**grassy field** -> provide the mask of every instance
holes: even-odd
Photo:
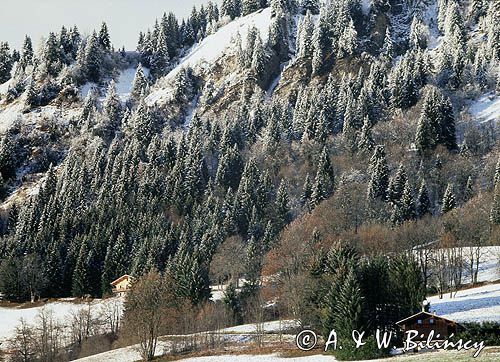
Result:
[[[484,350],[481,353],[477,358],[473,358],[474,350],[464,351],[438,351],[423,353],[411,354],[392,358],[392,360],[404,362],[411,362],[415,361],[426,362],[455,362],[470,361],[487,362],[500,361],[500,347],[489,347]]]

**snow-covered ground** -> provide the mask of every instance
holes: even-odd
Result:
[[[478,282],[491,282],[500,280],[500,246],[491,246],[489,247],[481,247],[479,268],[478,273]],[[471,283],[470,273],[466,271],[464,278],[464,283]],[[464,252],[467,254],[467,247]]]
[[[192,67],[202,62],[212,63],[220,57],[229,45],[238,32],[241,36],[242,40],[242,45],[244,48],[248,31],[254,25],[259,31],[264,42],[267,40],[271,18],[271,9],[267,8],[262,10],[237,19],[220,28],[217,32],[208,36],[198,44],[194,45],[188,53],[179,63],[179,64],[168,76],[175,74],[180,68],[188,66]]]
[[[0,84],[0,95],[7,93],[7,92],[12,81],[12,78],[7,81],[7,82]]]
[[[121,101],[123,102],[127,101],[130,96],[130,93],[132,89],[133,82],[137,68],[135,67],[131,67],[121,71],[115,83],[117,93],[120,97]],[[89,82],[80,87],[80,95],[83,100],[89,93],[91,89],[97,87],[96,83]],[[143,72],[146,77],[150,76],[149,75],[149,69],[145,67],[142,67]],[[102,101],[104,99],[104,95],[100,100]]]
[[[3,133],[11,127],[21,116],[20,114],[22,110],[22,104],[17,103],[5,108],[0,109],[0,133]]]
[[[129,68],[122,71],[119,76],[116,82],[116,90],[122,101],[128,100],[130,93],[132,89],[133,82],[137,68]],[[149,75],[149,68],[142,67],[143,72],[146,77],[150,76]]]
[[[239,33],[242,40],[242,47],[245,47],[246,40],[249,29],[254,26],[260,32],[263,42],[267,41],[271,19],[271,9],[267,8],[237,19],[220,28],[215,33],[208,36],[199,43],[194,45],[180,61],[178,65],[163,78],[163,82],[172,78],[183,68],[188,66],[193,68],[196,66],[204,67],[212,64],[227,51],[236,35]],[[169,99],[171,96],[171,88],[161,86],[161,88],[152,92],[146,99],[147,104],[154,104],[161,100]]]
[[[500,119],[500,96],[496,95],[493,93],[489,93],[484,95],[470,105],[470,112],[473,117],[477,120],[481,122],[498,122]]]
[[[88,308],[88,304],[84,303],[75,303],[71,300],[67,300],[46,304],[48,305],[31,308],[8,308],[0,307],[0,344],[15,335],[15,329],[19,324],[22,317],[28,324],[36,324],[38,314],[44,309],[52,312],[55,320],[59,323],[64,324],[72,315]],[[111,298],[103,300],[94,300],[91,304],[91,312],[93,316],[97,317],[107,309],[114,307],[115,303],[117,308],[121,308],[123,300],[120,298]]]
[[[82,362],[133,362],[141,360],[141,357],[138,344],[133,346],[117,349],[102,353],[83,358],[77,360],[75,361]],[[164,355],[166,351],[170,350],[170,344],[166,342],[159,341],[155,352],[155,356],[159,356]]]
[[[262,324],[262,331],[265,333],[274,333],[283,332],[299,327],[298,322],[293,320],[283,320],[281,321],[276,321],[266,322]],[[256,333],[256,328],[257,328],[256,324],[247,324],[226,328],[221,331],[224,333],[240,334],[249,333]]]
[[[458,292],[454,298],[450,298],[449,294],[445,294],[442,300],[435,296],[428,298],[430,305],[430,310],[441,316],[449,318],[458,322],[474,322],[491,321],[500,322],[500,284],[491,284]]]
[[[500,322],[500,284],[490,284],[479,287],[460,291],[451,299],[449,293],[445,293],[442,300],[437,296],[433,296],[428,299],[431,305],[431,311],[459,322],[465,322],[474,321],[478,322],[487,321],[495,321]],[[491,246],[489,247],[482,247],[480,253],[480,261],[478,275],[478,282],[494,282],[500,280],[500,246]],[[471,283],[470,272],[466,269],[464,272],[463,284]],[[467,264],[467,257],[468,249],[464,248],[464,257]]]
[[[372,0],[362,0],[361,3],[361,5],[362,11],[364,15],[368,15],[370,12],[372,4]]]

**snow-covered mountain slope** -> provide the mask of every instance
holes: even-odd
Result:
[[[208,36],[199,43],[194,45],[180,61],[177,66],[168,73],[164,78],[159,81],[159,87],[155,90],[145,99],[149,105],[167,100],[171,97],[172,92],[167,83],[171,79],[184,67],[200,68],[208,72],[214,65],[217,60],[226,54],[234,44],[234,40],[239,32],[242,42],[242,47],[245,47],[246,40],[249,29],[255,27],[260,33],[262,39],[265,43],[268,37],[271,20],[271,8],[267,8],[237,19],[218,29],[215,33]]]
[[[496,122],[500,121],[500,96],[496,95],[492,93],[489,93],[482,96],[477,100],[471,104],[470,109],[469,109],[472,116],[477,120],[481,122],[489,122],[491,121]]]
[[[170,72],[166,77],[170,77],[176,74],[180,68],[188,66],[193,67],[197,65],[206,64],[210,65],[212,63],[224,53],[231,44],[235,36],[239,33],[242,40],[242,47],[245,47],[246,40],[248,31],[251,27],[255,26],[259,31],[263,41],[267,40],[271,18],[271,8],[267,8],[262,10],[237,19],[222,27],[216,32],[208,36],[200,43],[193,46],[185,57],[181,59],[177,67]]]

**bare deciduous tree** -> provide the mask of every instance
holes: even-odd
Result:
[[[126,296],[125,306],[124,323],[125,333],[139,341],[139,351],[143,360],[146,361],[151,360],[155,355],[159,335],[171,321],[168,315],[172,315],[176,309],[176,299],[173,294],[169,281],[161,277],[157,271],[152,271],[142,277],[135,280],[132,287]]]

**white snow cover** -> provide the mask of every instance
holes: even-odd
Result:
[[[277,321],[265,322],[262,326],[262,330],[266,333],[270,333],[289,330],[290,329],[295,328],[299,326],[298,322],[294,320],[282,320],[281,322]],[[239,334],[248,333],[256,333],[256,324],[246,324],[222,329],[222,333],[241,333]]]
[[[80,94],[83,99],[86,98],[92,88],[96,88],[97,86],[98,85],[92,82],[87,82],[87,83],[83,85],[80,89]]]
[[[108,361],[119,362],[133,362],[141,360],[141,356],[139,351],[138,345],[133,346],[121,348],[98,354],[75,360],[81,362],[104,362]],[[166,353],[164,352],[170,349],[170,344],[166,342],[159,341],[156,348],[155,352],[155,356],[160,356]]]
[[[87,308],[87,304],[77,304],[66,300],[64,301],[59,301],[54,303],[50,303],[44,306],[31,308],[6,308],[0,307],[0,343],[10,338],[14,335],[16,327],[20,324],[20,319],[22,318],[29,324],[36,324],[37,316],[42,309],[50,310],[54,313],[54,317],[58,322],[63,323],[71,316],[71,314]],[[118,301],[121,308],[122,298],[109,298],[111,299],[100,300],[96,300],[92,302],[91,312],[96,316],[112,303]]]
[[[441,316],[460,322],[476,322],[491,321],[500,322],[500,284],[491,284],[458,292],[455,298],[450,298],[448,293],[441,299],[436,296],[428,298],[430,305],[430,310]]]
[[[126,101],[129,97],[132,89],[133,82],[137,68],[129,68],[122,71],[116,81],[116,87],[117,93],[120,97],[122,101]],[[142,69],[145,76],[148,77],[149,75],[149,69],[143,66]]]
[[[118,77],[115,82],[116,89],[117,93],[120,97],[121,101],[124,102],[128,100],[132,87],[133,82],[137,68],[135,67],[131,67],[121,71]],[[92,82],[88,82],[80,87],[80,95],[82,99],[86,98],[88,94],[92,88],[98,88],[98,85]],[[143,66],[142,69],[145,76],[148,77],[150,72],[149,69]],[[102,101],[105,97],[105,95],[98,100]],[[105,92],[106,88],[103,89]]]
[[[13,125],[15,121],[21,117],[20,112],[21,114],[22,108],[22,104],[18,103],[12,105],[2,109],[0,109],[0,133],[4,133],[7,130]]]
[[[239,32],[242,39],[242,46],[245,46],[246,37],[249,29],[254,26],[258,29],[264,42],[267,40],[271,18],[271,9],[267,8],[262,10],[237,19],[220,28],[217,32],[208,36],[199,43],[194,45],[187,55],[182,59],[179,64],[170,74],[175,74],[180,67],[191,66],[195,66],[201,61],[213,63],[226,49],[230,44],[232,39]]]
[[[9,80],[2,84],[0,84],[0,95],[5,94],[7,92],[12,81],[12,78],[9,79]]]
[[[83,362],[119,361],[122,362],[133,362],[139,360],[140,356],[138,350],[138,345],[134,345],[126,347],[79,359],[76,361]],[[255,324],[247,324],[223,329],[219,332],[225,334],[225,338],[233,343],[238,342],[245,342],[249,340],[249,335],[255,332]],[[276,333],[280,331],[280,328],[283,331],[298,326],[298,322],[291,320],[283,320],[280,325],[280,321],[263,322],[263,329],[265,333]],[[160,341],[154,355],[159,356],[165,354],[170,349],[170,345],[168,341]]]
[[[500,246],[492,246],[488,247],[481,247],[480,262],[478,270],[478,282],[492,282],[500,280]],[[464,277],[464,283],[471,283],[471,278],[467,270]],[[467,247],[465,250],[465,256],[467,259]]]
[[[372,0],[362,0],[361,3],[361,5],[362,11],[364,15],[368,15],[370,11],[372,4]]]
[[[189,66],[193,67],[213,64],[230,47],[235,36],[239,33],[241,36],[243,48],[245,45],[248,31],[253,25],[259,31],[263,41],[267,41],[271,19],[271,9],[267,8],[237,19],[220,28],[215,33],[208,36],[199,43],[194,45],[188,52],[186,56],[180,60],[179,64],[162,79],[166,80],[170,79],[178,73],[181,68]],[[163,87],[155,91],[146,98],[147,104],[153,104],[162,99],[168,99],[171,95],[171,90],[167,87]]]
[[[470,112],[472,116],[481,122],[491,122],[489,121],[498,122],[500,119],[500,96],[496,95],[493,93],[489,93],[482,96],[470,106]]]

